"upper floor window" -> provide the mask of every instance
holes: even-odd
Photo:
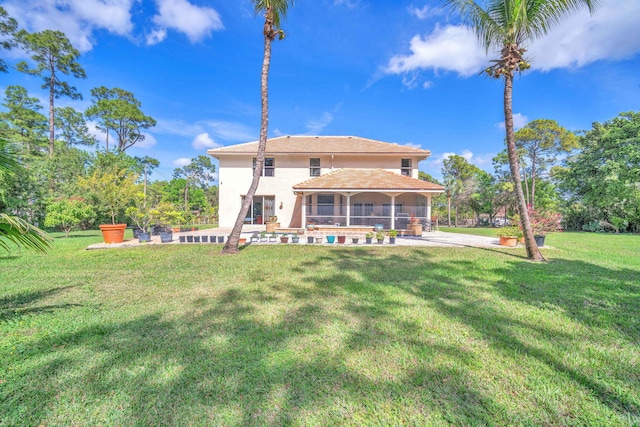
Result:
[[[275,176],[275,158],[265,158],[262,174],[262,176],[271,177]],[[253,170],[255,170],[257,159],[253,157]]]
[[[310,176],[313,177],[317,177],[321,175],[321,165],[320,158],[310,158]]]
[[[411,176],[412,174],[412,159],[402,159],[401,162],[401,174],[405,176]]]

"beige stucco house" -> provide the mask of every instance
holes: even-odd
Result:
[[[383,224],[385,229],[404,229],[412,215],[427,223],[431,216],[431,197],[445,191],[442,186],[418,179],[418,163],[430,155],[431,151],[363,138],[346,136],[284,136],[267,140],[265,164],[258,188],[245,223],[262,225],[271,216],[277,216],[282,227],[291,228],[305,227],[309,224],[350,227]],[[208,150],[208,154],[219,160],[219,226],[232,227],[251,182],[258,146],[258,141]]]

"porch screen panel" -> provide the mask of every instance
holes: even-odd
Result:
[[[308,195],[307,198],[307,202],[306,211],[309,215],[313,213],[313,195]]]
[[[365,216],[369,216],[373,214],[374,208],[374,204],[372,203],[365,203],[364,205],[365,209],[365,213],[364,211]]]
[[[317,209],[318,215],[323,216],[332,216],[334,212],[334,194],[317,194]]]

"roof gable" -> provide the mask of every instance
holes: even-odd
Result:
[[[432,152],[427,150],[364,138],[351,136],[285,136],[267,139],[266,153],[270,155],[277,154],[313,154],[317,155],[328,154],[386,155],[400,155],[428,157]],[[258,150],[258,141],[251,142],[207,150],[207,154],[217,157],[223,155],[240,154],[255,155]]]

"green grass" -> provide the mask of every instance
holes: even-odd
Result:
[[[221,245],[159,245],[120,250],[84,251],[85,246],[101,241],[98,232],[87,232],[68,239],[56,238],[54,250],[46,256],[24,252],[0,257],[0,425],[321,425],[531,425],[580,425],[609,426],[640,425],[640,236],[560,233],[548,235],[547,264],[527,263],[523,249],[293,246],[281,245],[246,247],[238,256],[220,256]]]

